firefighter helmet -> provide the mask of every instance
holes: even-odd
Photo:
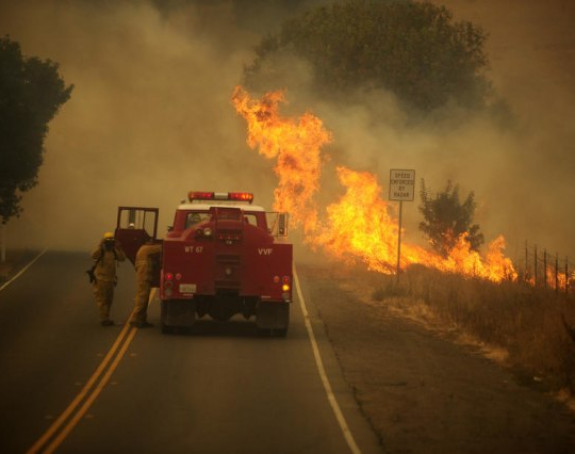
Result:
[[[114,233],[110,232],[106,232],[103,237],[104,240],[109,240],[114,239]]]

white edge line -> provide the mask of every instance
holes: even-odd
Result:
[[[18,278],[30,267],[47,251],[47,248],[43,250],[13,277],[2,285],[1,287],[0,285],[0,292],[2,291]]]
[[[352,453],[357,454],[361,453],[349,428],[335,396],[325,370],[316,339],[311,325],[310,318],[301,290],[294,262],[293,270],[295,285],[309,338],[312,348],[317,368],[326,394],[331,407],[346,441]]]

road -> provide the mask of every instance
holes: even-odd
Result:
[[[377,438],[359,410],[328,341],[312,301],[294,300],[290,330],[286,339],[258,337],[253,325],[240,319],[225,325],[207,322],[189,334],[163,335],[159,332],[159,305],[153,302],[148,315],[155,328],[137,330],[124,324],[130,313],[135,290],[134,273],[129,263],[121,265],[112,316],[117,326],[100,327],[85,270],[90,266],[87,253],[48,252],[44,254],[18,278],[0,292],[0,452],[129,453],[319,453],[382,452]],[[311,338],[303,311],[309,309],[309,325],[315,334]],[[313,352],[314,340],[320,354],[322,368]],[[324,370],[328,385],[320,374]]]

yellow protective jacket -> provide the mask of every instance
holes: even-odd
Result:
[[[94,271],[97,281],[104,281],[111,282],[116,280],[116,261],[120,262],[125,260],[126,256],[123,250],[116,244],[113,250],[106,250],[101,242],[98,247],[95,248],[91,255],[92,258],[98,262]]]

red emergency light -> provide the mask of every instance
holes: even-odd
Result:
[[[188,197],[190,201],[197,200],[213,200],[215,195],[214,192],[205,192],[195,191],[191,191],[188,193]]]
[[[229,200],[242,201],[246,201],[250,203],[252,203],[254,197],[252,193],[240,192],[231,192],[233,193],[228,193]]]
[[[240,201],[244,201],[252,203],[253,199],[253,193],[241,192],[219,193],[211,192],[191,191],[187,194],[190,201],[199,200],[219,200]]]

